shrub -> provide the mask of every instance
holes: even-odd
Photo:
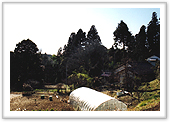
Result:
[[[54,111],[53,107],[52,109],[51,107],[50,111]]]
[[[91,86],[92,84],[92,78],[87,75],[89,74],[78,73],[74,73],[76,74],[71,74],[68,78],[69,81],[67,81],[71,84],[74,84],[74,87],[77,88],[83,86]]]
[[[24,83],[23,86],[23,90],[26,91],[32,91],[33,89],[31,85],[29,84]]]

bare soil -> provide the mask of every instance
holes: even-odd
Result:
[[[53,95],[52,97],[52,101],[49,100],[49,96],[52,96],[50,95],[45,95],[44,99],[41,99],[41,95],[35,94],[34,94],[30,96],[24,96],[21,94],[10,94],[10,110],[13,111],[48,111],[52,110],[57,111],[74,111],[73,107],[70,105],[68,99],[69,101],[69,96],[67,95],[56,95],[59,97],[57,97]]]

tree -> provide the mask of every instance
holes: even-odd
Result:
[[[138,34],[136,34],[135,39],[135,45],[133,55],[133,59],[135,59],[137,61],[144,61],[148,56],[147,42],[146,37],[147,37],[146,32],[146,27],[143,25],[142,25]]]
[[[48,53],[48,56],[46,53],[41,55],[42,57],[42,64],[44,67],[44,82],[47,83],[54,83],[55,82],[56,74],[56,67],[55,69],[56,65],[55,67],[56,63],[55,65],[56,56],[54,55],[49,55]]]
[[[130,43],[132,38],[131,37],[132,34],[130,33],[128,28],[126,24],[127,23],[124,23],[121,19],[121,21],[118,25],[118,26],[114,32],[113,31],[114,37],[114,41],[115,41],[114,45],[116,48],[121,47],[123,48],[124,51],[127,47],[128,49],[129,43]]]
[[[75,45],[74,45],[76,41],[76,34],[75,33],[71,33],[71,34],[68,41],[67,45],[65,45],[63,50],[65,51],[63,53],[65,57],[67,57],[74,51],[75,47]]]
[[[91,44],[93,42],[101,44],[101,40],[99,36],[96,28],[95,25],[92,25],[87,35],[87,44]]]
[[[73,72],[81,73],[89,75],[91,77],[100,76],[101,74],[102,69],[104,68],[107,60],[108,59],[107,54],[107,48],[102,45],[100,38],[98,34],[97,30],[94,25],[92,25],[88,33],[87,37],[86,38],[86,33],[81,30],[83,29],[79,29],[77,33],[72,33],[69,38],[67,45],[64,46],[63,52],[61,66],[60,64],[62,71],[61,69],[62,74],[64,74],[66,75],[61,78],[66,78],[72,74],[73,74]]]
[[[158,13],[154,12],[152,14],[152,19],[149,23],[147,29],[147,35],[148,47],[150,54],[151,55],[155,55],[160,56],[160,23],[157,18],[157,14]]]
[[[84,44],[86,40],[86,33],[82,31],[84,30],[80,29],[79,29],[76,35],[76,41],[75,46],[78,47],[79,45],[84,46]]]
[[[17,63],[16,57],[14,53],[14,52],[11,51],[10,54],[10,89],[13,90],[11,91],[16,90],[18,83],[17,85],[18,81],[19,71],[15,69],[19,69],[17,67],[18,61]]]
[[[42,73],[41,62],[40,54],[37,53],[38,49],[36,44],[30,40],[29,39],[21,41],[17,45],[16,43],[16,47],[14,51],[15,59],[15,64],[17,68],[16,69],[15,68],[16,72],[11,72],[18,77],[17,78],[17,82],[18,90],[22,90],[22,87],[23,83],[30,79],[33,79],[38,81],[41,82],[43,77]]]

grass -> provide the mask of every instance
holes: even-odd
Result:
[[[63,86],[67,89],[65,90],[63,89],[58,91],[58,89],[35,89],[34,91],[39,93],[50,92],[58,92],[56,91],[61,92],[67,93],[65,92],[71,92],[70,86],[71,87],[73,88],[72,90],[74,90],[74,88],[74,84],[71,85],[69,86],[70,85],[65,85]]]
[[[128,109],[126,110],[131,111],[138,111],[155,110],[159,110],[160,100],[160,81],[157,79],[154,80],[149,82],[142,83],[142,85],[138,88],[139,92],[139,99],[138,101],[138,96],[137,92],[133,92],[133,96],[125,95],[126,96],[117,97],[116,92],[119,92],[120,90],[109,92],[111,91],[104,91],[103,93],[108,95],[112,97],[115,97],[121,101],[125,103],[131,104],[129,106],[128,104]]]
[[[160,105],[160,81],[157,79],[156,79],[152,81],[147,83],[143,83],[142,86],[139,87],[139,91],[140,90],[144,92],[139,92],[140,96],[140,101],[134,108],[128,109],[131,111],[141,111],[148,110],[148,109],[152,110],[152,108],[153,108]],[[137,97],[137,95],[136,94],[138,93],[134,93],[134,97],[138,98]]]

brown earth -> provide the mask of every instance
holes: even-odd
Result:
[[[34,94],[30,96],[22,96],[22,94],[11,94],[10,97],[11,97],[10,100],[10,110],[13,111],[33,111],[33,110],[37,111],[42,110],[40,111],[45,111],[49,110],[48,111],[52,110],[57,111],[55,110],[60,111],[74,111],[73,107],[68,103],[69,97],[68,95],[58,95],[57,94],[58,98],[57,97],[53,95],[52,97],[52,101],[49,100],[49,95],[45,95],[44,99],[41,99],[41,95],[38,95]]]

